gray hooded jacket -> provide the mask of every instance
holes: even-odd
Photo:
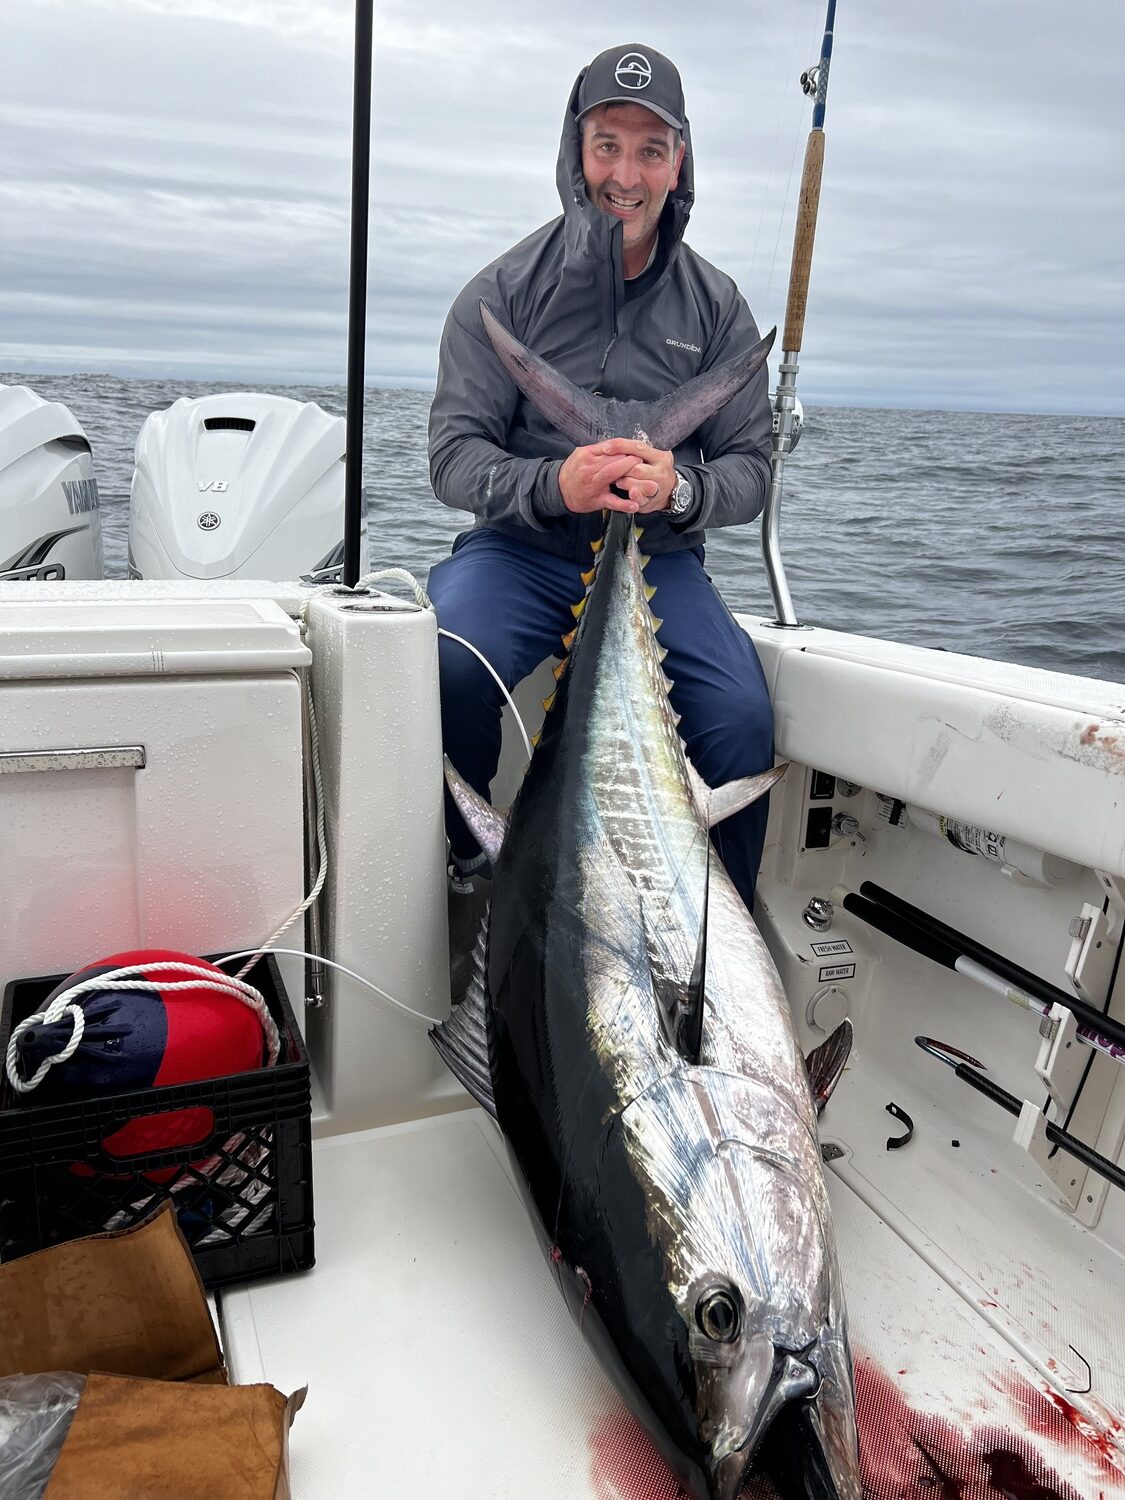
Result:
[[[736,284],[682,242],[694,196],[690,130],[677,186],[669,196],[661,222],[657,280],[626,303],[622,267],[622,224],[593,206],[587,198],[575,108],[581,73],[568,102],[556,174],[564,212],[481,271],[459,294],[445,323],[429,427],[430,475],[435,494],[447,506],[475,512],[476,522],[558,555],[587,563],[590,543],[603,529],[601,513],[578,516],[566,510],[558,485],[558,472],[574,445],[547,423],[519,392],[490,347],[479,313],[480,299],[527,345],[583,389],[621,399],[654,400],[751,347],[760,335]],[[684,520],[674,524],[663,511],[639,516],[645,552],[662,552],[702,544],[706,527],[750,522],[761,511],[769,484],[770,422],[766,369],[675,451],[676,465],[692,481],[696,502]]]

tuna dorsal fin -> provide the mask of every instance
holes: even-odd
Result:
[[[445,779],[455,803],[470,831],[494,868],[507,832],[507,821],[457,773],[448,758],[443,758]]]
[[[474,952],[473,974],[465,995],[448,1020],[430,1030],[431,1041],[450,1070],[477,1102],[496,1119],[497,1111],[493,1091],[487,1031],[486,1001],[484,982],[487,949],[486,936],[488,919],[486,915]]]
[[[853,1039],[853,1029],[850,1019],[846,1017],[828,1038],[808,1055],[806,1062],[810,1085],[818,1115],[822,1113],[843,1071],[851,1051]]]
[[[717,823],[750,805],[771,790],[788,769],[788,761],[757,775],[729,782],[712,790],[687,759],[689,778],[698,811],[709,829]]]
[[[677,390],[651,404],[645,425],[652,446],[663,449],[672,449],[694,433],[755,376],[765,362],[776,336],[776,327],[746,353],[699,375]]]
[[[552,425],[578,445],[583,446],[596,442],[604,433],[606,400],[584,391],[523,345],[498,320],[482,300],[480,304],[481,317],[489,341],[508,374],[524,395]]]

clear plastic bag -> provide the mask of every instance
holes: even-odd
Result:
[[[0,1378],[0,1495],[5,1500],[41,1500],[85,1385],[85,1376],[66,1372],[50,1372],[36,1375],[20,1375]]]

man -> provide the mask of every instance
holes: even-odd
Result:
[[[431,570],[429,591],[443,627],[475,643],[510,687],[561,647],[607,508],[634,511],[650,561],[645,580],[654,586],[673,704],[692,763],[711,786],[759,772],[772,764],[772,714],[759,658],[703,571],[705,528],[750,521],[761,511],[769,481],[770,422],[766,369],[674,453],[622,438],[575,449],[519,394],[488,344],[478,308],[482,299],[522,342],[584,389],[623,399],[652,400],[750,348],[759,339],[754,320],[732,281],[684,244],[683,237],[694,197],[692,149],[679,72],[667,58],[645,45],[625,45],[602,52],[577,78],[566,109],[556,178],[564,212],[480,272],[459,295],[445,324],[430,423],[430,471],[434,491],[442,503],[476,513],[475,527],[457,537],[451,557]],[[443,737],[449,760],[473,787],[486,797],[500,750],[502,694],[487,672],[465,647],[443,638],[439,644]],[[485,860],[448,798],[447,819],[452,852],[451,936],[455,992],[466,982],[465,933],[479,920]],[[763,800],[715,828],[714,842],[745,903],[752,904],[768,811]]]

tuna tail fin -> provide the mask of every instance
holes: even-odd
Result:
[[[512,380],[546,420],[578,446],[590,445],[614,430],[610,411],[619,404],[581,389],[515,338],[481,300],[479,305],[483,324],[491,345]],[[690,436],[751,381],[764,364],[776,337],[776,327],[744,354],[695,377],[684,386],[655,401],[626,404],[653,447],[670,450]],[[616,436],[633,436],[619,431]]]
[[[497,319],[482,300],[480,304],[481,318],[492,347],[509,375],[525,396],[547,420],[579,447],[595,443],[603,435],[605,400],[581,389],[517,340]]]
[[[671,450],[695,432],[754,377],[764,364],[776,337],[775,327],[748,352],[697,376],[678,390],[650,404],[648,418],[644,425],[652,446],[664,450]]]

